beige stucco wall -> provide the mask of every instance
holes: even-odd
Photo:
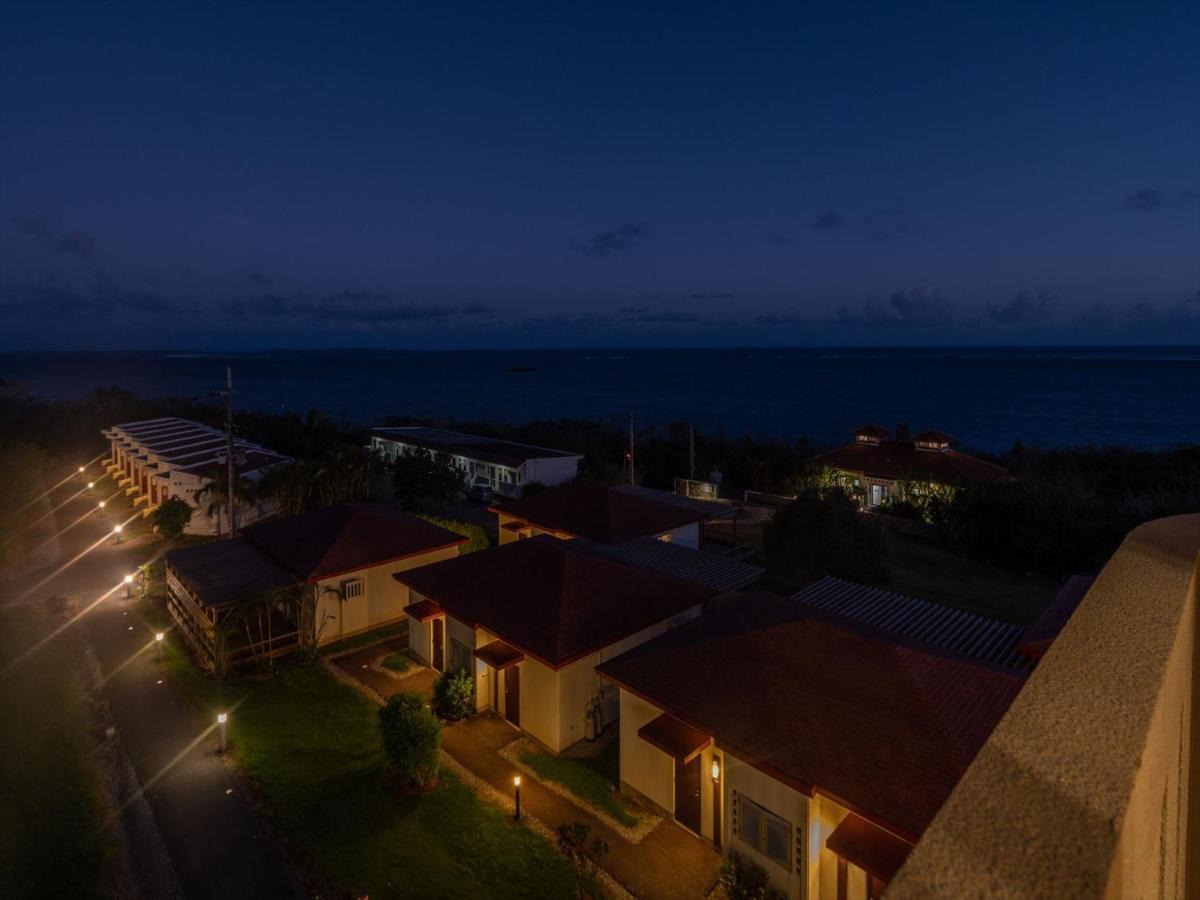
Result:
[[[728,848],[751,859],[766,870],[776,888],[793,898],[803,897],[804,881],[805,853],[809,814],[809,799],[802,794],[752,767],[729,752],[724,752],[726,810],[730,810],[735,792],[741,794],[773,814],[789,822],[792,828],[791,867],[787,868],[763,855],[735,835],[727,843]],[[730,828],[727,815],[725,827],[728,834]]]
[[[432,665],[432,621],[420,622],[410,617],[408,631],[408,644],[410,651],[427,665]]]
[[[700,534],[700,524],[696,522],[673,529],[665,533],[670,536],[670,542],[695,550],[699,550]]]
[[[1193,771],[1194,700],[1197,682],[1197,552],[1200,547],[1200,514],[1154,521],[1130,533],[1042,660],[892,884],[888,897],[1200,897],[1194,832],[1187,813],[1198,787]]]
[[[625,690],[620,690],[620,780],[668,813],[674,813],[674,769],[671,757],[641,739],[637,733],[639,729],[662,713],[660,709]]]
[[[561,722],[558,672],[527,656],[519,665],[520,669],[520,727],[554,752],[561,748]]]

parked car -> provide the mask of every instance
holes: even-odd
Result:
[[[484,504],[493,502],[493,492],[489,482],[485,479],[477,478],[468,490],[467,495],[469,500],[475,503]]]

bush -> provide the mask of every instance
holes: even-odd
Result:
[[[184,530],[192,517],[194,510],[187,502],[177,497],[171,497],[161,503],[153,515],[153,525],[164,539],[173,540],[182,535]]]
[[[490,541],[487,531],[482,526],[456,519],[442,518],[430,515],[421,514],[419,517],[433,524],[468,538],[468,543],[461,548],[460,553],[470,553],[485,549],[490,546]]]
[[[422,449],[411,452],[399,454],[392,463],[393,481],[396,498],[402,502],[406,510],[417,514],[439,504],[455,502],[464,492],[463,475],[445,454],[434,454]]]
[[[731,853],[723,861],[720,868],[720,882],[730,900],[784,900],[785,895],[770,885],[768,872],[760,866],[736,853]]]
[[[436,781],[439,769],[440,723],[426,707],[420,695],[400,693],[393,696],[379,712],[379,726],[385,755],[392,773],[409,786],[424,789],[431,787]]]
[[[433,708],[438,717],[447,721],[458,721],[474,714],[476,693],[475,681],[470,671],[466,669],[443,672],[435,683],[433,693]]]
[[[763,549],[766,563],[773,572],[791,576],[807,582],[829,575],[870,583],[884,580],[886,576],[886,536],[879,524],[859,512],[858,505],[849,495],[838,489],[807,488],[799,493],[795,500],[778,512],[764,530]]]
[[[545,484],[537,481],[532,481],[525,484],[522,489],[522,497],[530,497],[545,492],[547,489]]]
[[[577,900],[594,900],[605,896],[599,877],[599,861],[609,850],[608,844],[599,838],[593,838],[589,841],[590,827],[583,823],[563,824],[557,828],[557,841],[560,852],[567,860],[575,876]]]

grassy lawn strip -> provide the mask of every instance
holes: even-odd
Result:
[[[395,672],[400,673],[406,672],[412,666],[412,661],[407,651],[397,651],[384,658],[382,662],[383,667]]]
[[[408,625],[407,618],[395,624],[348,638],[321,648],[320,653],[325,656],[334,655],[379,642],[386,639],[396,637],[407,637]]]
[[[527,752],[520,755],[521,762],[530,767],[539,777],[559,782],[583,801],[603,811],[619,822],[627,826],[635,826],[639,819],[630,813],[614,790],[613,763],[619,752],[619,744],[614,739],[597,756],[588,758],[568,758],[540,752]]]
[[[566,864],[543,838],[512,824],[504,812],[483,803],[472,790],[446,771],[438,787],[426,795],[401,795],[386,776],[377,728],[377,707],[359,693],[335,680],[316,664],[283,664],[270,676],[235,676],[222,683],[198,672],[175,650],[169,660],[170,680],[184,691],[206,723],[219,709],[230,708],[229,747],[241,771],[252,781],[274,826],[336,891],[370,897],[572,897],[573,882]]]
[[[0,681],[4,699],[0,704],[0,897],[100,897],[100,881],[107,848],[98,773],[91,755],[88,714],[73,672],[79,663],[80,644],[76,630],[72,628],[38,650]],[[0,608],[0,671],[56,624],[38,608]]]

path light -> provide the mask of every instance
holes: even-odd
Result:
[[[84,473],[86,467],[82,465],[78,467],[78,471],[80,474]]]
[[[121,533],[123,529],[122,525],[118,524],[113,527],[114,543],[120,544],[121,540]]]
[[[132,597],[132,585],[134,578],[132,574],[126,574],[123,579],[125,585],[126,597],[128,599]]]
[[[95,481],[89,481],[87,485],[88,489],[94,489],[95,485]]]
[[[227,713],[218,713],[217,720],[219,731],[219,741],[218,752],[223,754],[226,750],[226,731]]]
[[[719,782],[720,778],[720,763],[717,757],[714,755],[711,765],[711,777],[714,783]]]
[[[164,638],[164,632],[157,632],[155,636],[156,655],[158,660],[161,661],[163,656],[163,650],[162,650]]]
[[[102,500],[98,502],[98,508],[102,510],[103,509],[104,509],[106,505],[106,501]]]
[[[513,779],[515,795],[515,804],[514,821],[520,821],[521,815],[521,797],[520,793],[521,777],[520,775],[516,775]]]

